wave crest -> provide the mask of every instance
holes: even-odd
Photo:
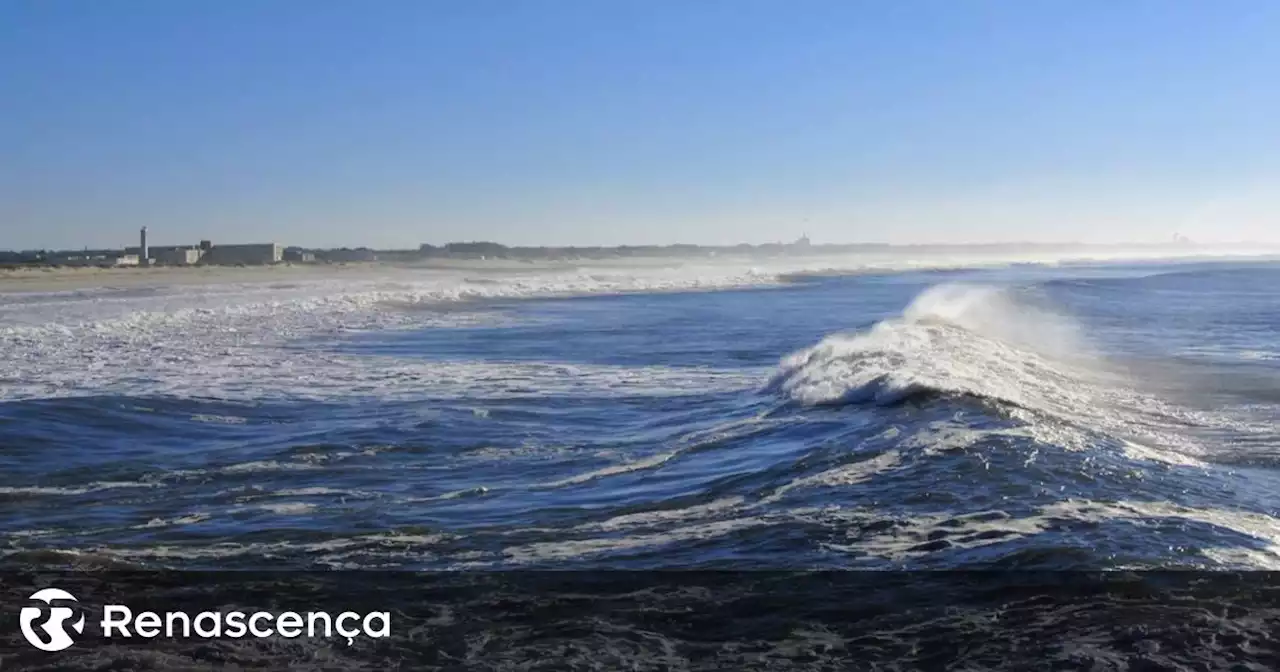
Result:
[[[898,318],[883,321],[860,333],[830,335],[815,346],[785,357],[767,387],[798,402],[811,405],[858,403],[892,404],[931,393],[969,395],[1047,410],[1070,408],[1087,401],[1081,397],[1082,364],[1089,361],[1073,323],[1006,289],[946,283],[929,289],[914,300]]]

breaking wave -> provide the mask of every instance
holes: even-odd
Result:
[[[1087,355],[1074,324],[1068,319],[1019,300],[1011,290],[991,287],[949,284],[932,287],[914,300],[898,318],[883,321],[862,332],[831,335],[815,346],[787,356],[768,386],[803,404],[894,403],[926,393],[956,394],[1000,400],[1022,406],[1038,407],[1069,406],[1081,400],[1071,390],[1096,358]]]
[[[1206,458],[1205,434],[1245,431],[1235,419],[1222,414],[1181,407],[1150,392],[1102,354],[1075,320],[1055,308],[1034,288],[1014,288],[944,283],[924,291],[897,317],[875,323],[862,331],[832,334],[815,345],[784,357],[764,389],[804,406],[874,405],[889,406],[938,398],[969,399],[992,407],[1003,416],[1025,422],[1036,430],[1053,433],[1051,442],[1070,449],[1096,445],[1100,439],[1125,446],[1127,451],[1149,458],[1178,462]]]
[[[1274,518],[1275,407],[1268,377],[1275,314],[1253,275],[1225,300],[1198,281],[1177,286],[1180,301],[1164,303],[1152,280],[1126,280],[1143,269],[1046,272],[1040,268],[849,277],[838,269],[795,275],[729,267],[499,274],[480,284],[459,273],[385,271],[385,276],[252,285],[171,286],[146,292],[53,293],[0,305],[0,421],[5,431],[0,499],[23,510],[0,531],[0,561],[203,568],[549,568],[794,567],[855,568],[1280,566],[1280,538]],[[520,297],[770,284],[769,290],[521,302]],[[1222,350],[1186,369],[1179,354],[1194,346]],[[1175,386],[1142,372],[1180,373]],[[1220,402],[1229,388],[1237,410]]]

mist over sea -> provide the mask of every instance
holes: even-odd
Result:
[[[128,273],[104,274],[90,287],[0,293],[0,549],[6,563],[147,568],[320,568],[485,569],[530,568],[1280,568],[1280,384],[1280,264],[1261,261],[1082,261],[909,258],[905,255],[871,262],[853,259],[670,261],[438,269],[378,268],[342,277],[277,275],[248,282],[116,282]]]

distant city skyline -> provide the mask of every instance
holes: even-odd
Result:
[[[217,2],[11,0],[0,5],[1,96],[0,134],[0,249],[114,248],[131,244],[144,224],[159,246],[213,240],[325,247],[415,248],[418,244],[485,239],[508,245],[589,246],[791,242],[805,233],[816,243],[1167,242],[1183,235],[1196,242],[1280,242],[1280,71],[1280,4],[1242,0],[1217,3],[1103,2],[744,0],[597,2],[593,0],[337,1]]]

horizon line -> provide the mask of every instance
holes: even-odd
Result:
[[[703,243],[595,244],[536,245],[503,243],[491,240],[474,239],[450,241],[443,243],[423,243],[410,247],[375,247],[367,245],[306,245],[265,242],[259,244],[276,244],[282,247],[309,250],[339,250],[343,249],[405,252],[422,250],[426,248],[443,250],[450,246],[474,245],[495,246],[507,249],[540,250],[601,250],[683,248],[715,250],[731,250],[739,248],[768,248],[777,247],[797,249],[866,247],[883,248],[918,248],[922,247],[955,248],[1028,247],[1149,248],[1153,247],[1200,248],[1222,248],[1235,246],[1280,248],[1280,241],[1272,242],[1252,240],[1200,242],[1189,240],[1104,242],[1070,241],[1047,241],[1041,242],[1021,240],[974,242],[846,242],[804,243],[779,241],[760,243],[741,242],[737,243],[707,244]],[[100,251],[128,249],[129,245],[119,247],[109,246],[0,248],[4,253],[48,252]],[[186,243],[173,244],[159,243],[148,247],[184,247]],[[223,243],[228,246],[243,243]],[[189,245],[197,248],[198,242]]]

